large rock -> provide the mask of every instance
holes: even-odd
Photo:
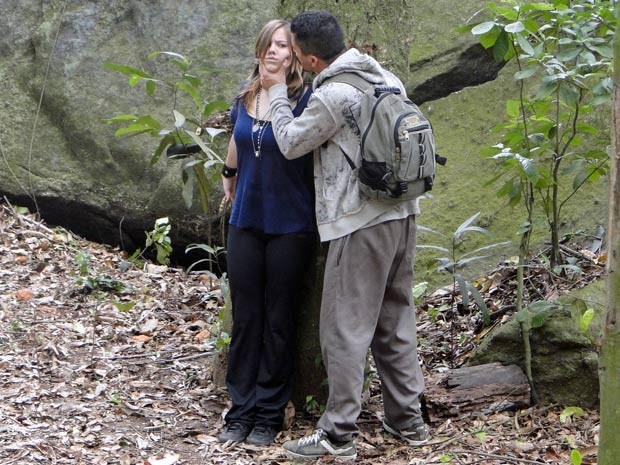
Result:
[[[4,33],[0,39],[0,90],[5,105],[0,120],[4,167],[0,172],[0,193],[17,203],[32,205],[35,197],[44,218],[54,224],[61,224],[100,242],[122,243],[129,248],[144,244],[144,230],[150,230],[156,217],[172,215],[174,237],[185,243],[205,238],[205,221],[198,208],[186,211],[181,195],[178,166],[161,164],[153,168],[148,164],[157,142],[146,137],[119,139],[114,137],[115,127],[104,124],[102,120],[121,113],[150,113],[171,120],[173,105],[172,94],[158,90],[155,99],[148,99],[140,85],[130,90],[125,76],[104,69],[103,62],[109,61],[141,67],[150,72],[161,74],[169,69],[154,60],[146,60],[147,53],[158,50],[174,51],[188,55],[198,64],[229,70],[225,77],[214,77],[206,94],[211,99],[230,99],[251,65],[256,32],[272,15],[270,1],[248,14],[239,14],[240,9],[250,11],[250,3],[227,0],[212,1],[188,0],[182,2],[101,0],[85,2],[43,1],[26,0],[22,2],[3,1],[0,22]],[[37,110],[42,88],[44,93],[39,114]]]
[[[541,328],[532,329],[530,335],[532,350],[532,374],[536,391],[542,403],[557,403],[568,406],[594,407],[598,406],[599,385],[598,378],[598,342],[602,333],[606,301],[606,291],[604,279],[557,299],[560,306],[553,310]],[[493,362],[519,365],[525,370],[523,341],[519,323],[514,318],[486,337],[470,361],[471,366]],[[585,334],[580,329],[580,317],[589,307],[595,311],[595,317]]]

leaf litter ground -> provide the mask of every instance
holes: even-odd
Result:
[[[229,400],[225,390],[215,382],[218,360],[215,338],[219,308],[224,304],[218,282],[203,275],[189,275],[180,270],[147,264],[143,270],[131,265],[119,250],[83,240],[63,228],[51,228],[29,215],[17,214],[11,206],[0,203],[0,465],[64,464],[178,465],[219,464],[290,464],[280,445],[285,441],[311,432],[317,417],[300,412],[288,419],[293,425],[281,433],[272,447],[217,443],[217,438]],[[408,447],[381,430],[382,411],[379,382],[375,379],[365,394],[357,442],[359,464],[417,465],[422,464],[569,464],[572,449],[580,450],[584,464],[595,464],[599,422],[595,410],[562,422],[560,406],[533,407],[526,410],[448,419],[432,427],[432,442],[421,448]],[[438,294],[418,309],[420,353],[427,376],[466,361],[481,326],[477,314],[466,312],[449,312],[429,318],[428,306],[439,308],[448,298]],[[510,302],[514,291],[510,267],[504,267],[487,291],[494,302]],[[322,464],[339,462],[326,456],[314,462]],[[455,327],[462,336],[455,342],[450,336]],[[600,268],[593,267],[590,274],[601,276]],[[86,292],[84,282],[92,288]]]

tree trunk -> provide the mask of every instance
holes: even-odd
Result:
[[[296,365],[292,400],[298,410],[304,407],[307,397],[310,396],[320,404],[325,404],[327,397],[326,381],[327,377],[322,360],[319,339],[319,321],[324,271],[328,245],[320,243],[317,247],[304,282],[303,300],[297,320]]]
[[[616,28],[614,40],[614,75],[612,121],[612,146],[610,176],[610,185],[607,266],[607,315],[603,335],[600,362],[600,435],[598,457],[598,465],[616,465],[620,456],[620,400],[620,289],[620,199],[620,54],[620,28]],[[620,3],[616,7],[616,17],[620,20]]]

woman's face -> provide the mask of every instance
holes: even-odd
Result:
[[[271,41],[265,53],[264,57],[262,57],[261,63],[268,71],[273,72],[279,71],[283,65],[287,70],[291,62],[291,45],[289,42],[287,34],[283,28],[278,28],[271,37]]]

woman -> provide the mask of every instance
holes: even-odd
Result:
[[[228,272],[232,301],[233,331],[229,349],[226,382],[233,405],[225,417],[226,424],[219,437],[219,441],[244,441],[257,445],[271,445],[282,426],[285,407],[290,397],[294,359],[295,315],[299,305],[303,276],[308,264],[315,240],[312,164],[311,154],[294,161],[286,160],[277,146],[270,122],[268,93],[260,87],[260,71],[263,67],[277,71],[282,65],[288,69],[287,82],[296,117],[305,107],[311,91],[304,86],[301,66],[293,55],[289,22],[273,19],[260,32],[256,45],[257,64],[236,100],[230,114],[234,128],[222,174],[225,197],[233,202],[228,235]]]

